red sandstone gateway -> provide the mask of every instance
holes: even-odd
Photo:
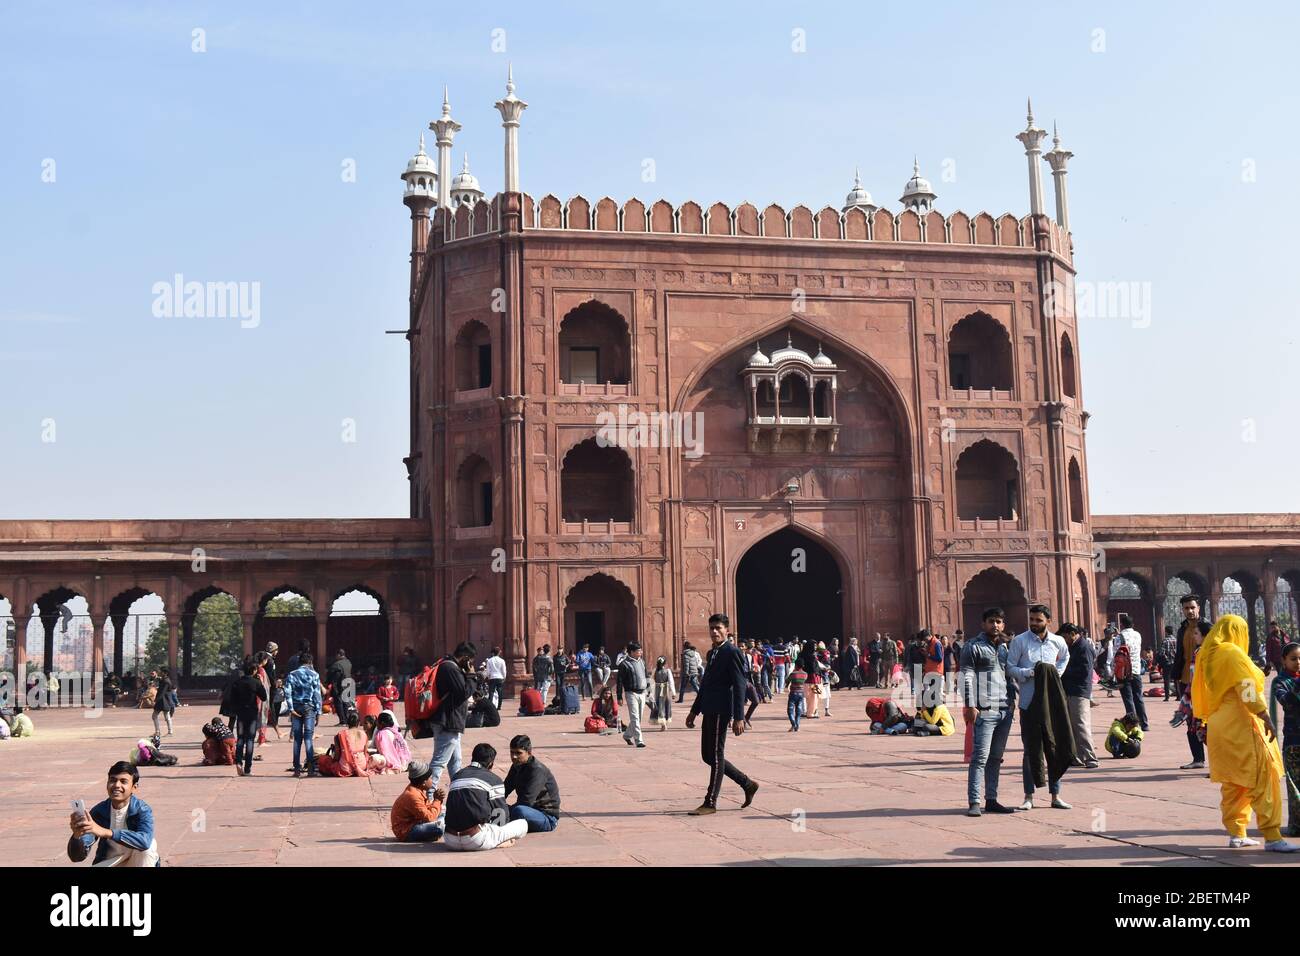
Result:
[[[618,651],[633,639],[676,665],[684,640],[704,647],[709,613],[728,610],[741,639],[868,640],[876,633],[977,631],[980,608],[1002,604],[1013,632],[1025,628],[1028,599],[1099,634],[1099,598],[1130,612],[1150,643],[1177,580],[1218,602],[1234,579],[1251,618],[1300,583],[1300,520],[1295,515],[1090,518],[1065,168],[1071,154],[1056,143],[1045,156],[1031,115],[1020,138],[1030,162],[1029,215],[939,214],[934,191],[915,165],[896,213],[876,205],[858,182],[840,207],[728,205],[525,195],[518,186],[517,130],[524,107],[511,85],[497,106],[505,126],[505,188],[487,199],[466,167],[453,182],[449,165],[457,124],[447,103],[435,122],[437,166],[421,147],[402,175],[411,219],[409,520],[0,522],[0,595],[11,600],[17,633],[44,624],[47,671],[61,603],[84,596],[94,619],[93,666],[103,665],[105,621],[122,635],[133,601],[152,592],[165,601],[169,659],[183,686],[194,684],[193,624],[205,597],[233,595],[247,652],[275,638],[285,658],[304,636],[322,663],[347,646],[357,665],[389,672],[406,644],[429,660],[463,640],[502,646],[517,690],[540,647]],[[374,597],[381,613],[349,630],[329,611],[335,598],[354,589]],[[267,619],[266,601],[289,587],[306,598],[313,616]],[[1052,166],[1056,216],[1044,214],[1039,158]],[[17,641],[15,669],[25,671],[26,641]],[[111,669],[123,673],[119,639]]]

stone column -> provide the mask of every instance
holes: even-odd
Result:
[[[115,639],[112,671],[120,678],[123,672],[125,635],[129,615],[120,614],[110,615],[115,631]]]
[[[445,87],[443,105],[441,118],[430,123],[429,128],[436,133],[436,143],[438,174],[438,208],[441,217],[450,214],[450,154],[454,136],[463,127],[451,117],[448,92]]]
[[[254,632],[257,613],[248,614],[241,614],[242,622],[243,652],[245,658],[252,655],[254,647]]]
[[[1024,145],[1028,162],[1030,205],[1031,215],[1036,217],[1042,214],[1043,201],[1040,169],[1038,165],[1041,153],[1040,143],[1047,136],[1046,131],[1035,127],[1031,102],[1028,106],[1026,129],[1015,137]]]
[[[1053,137],[1053,149],[1043,157],[1052,169],[1056,212],[1056,220],[1065,232],[1069,231],[1068,199],[1066,181],[1068,160],[1074,155],[1070,151],[1063,149],[1060,144],[1060,139],[1054,122]]]
[[[26,706],[27,632],[31,616],[23,617],[12,615],[16,630],[15,634],[14,665],[16,705],[21,706]]]
[[[1164,631],[1166,622],[1164,615],[1165,603],[1167,599],[1167,593],[1154,593],[1153,598],[1153,611],[1155,632],[1153,636],[1153,647],[1158,650],[1165,636]]]
[[[105,619],[101,616],[92,613],[93,636],[92,640],[91,681],[93,686],[95,681],[102,678],[104,661],[104,637]]]
[[[168,669],[174,680],[181,676],[178,667],[178,657],[179,639],[178,630],[181,623],[179,615],[167,614],[166,619],[168,630],[168,640],[167,651]],[[190,618],[190,628],[192,631],[192,618]]]
[[[519,117],[528,104],[516,97],[513,80],[512,65],[508,65],[507,95],[493,105],[501,114],[503,127],[505,131],[504,156],[504,193],[516,193],[520,191],[519,184],[518,139]]]
[[[316,640],[314,654],[317,664],[316,669],[323,675],[327,668],[327,634],[328,614],[322,615],[318,613],[315,617],[316,623]]]

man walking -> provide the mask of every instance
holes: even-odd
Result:
[[[703,664],[699,654],[689,642],[683,645],[682,666],[682,678],[679,691],[678,703],[682,703],[688,684],[697,697],[700,689],[700,676]]]
[[[1084,636],[1079,628],[1068,622],[1061,626],[1060,635],[1068,643],[1069,659],[1061,679],[1066,694],[1076,753],[1076,765],[1091,769],[1099,765],[1093,745],[1090,720],[1092,683],[1096,656],[1096,649],[1091,640]]]
[[[344,649],[339,648],[328,672],[326,680],[330,687],[335,713],[341,726],[346,724],[347,711],[355,705],[355,686],[352,675],[352,663],[347,657]]]
[[[1165,634],[1157,657],[1161,670],[1163,685],[1164,702],[1177,697],[1177,681],[1175,671],[1175,662],[1177,658],[1177,639],[1172,625],[1165,625]]]
[[[1042,742],[1044,730],[1039,717],[1041,708],[1033,706],[1036,695],[1047,693],[1047,689],[1036,687],[1035,669],[1039,663],[1051,664],[1060,675],[1069,661],[1069,648],[1060,636],[1050,631],[1051,611],[1045,604],[1035,604],[1028,607],[1029,630],[1013,638],[1008,653],[1006,673],[1019,684],[1018,698],[1023,747],[1022,772],[1025,798],[1019,809],[1028,811],[1033,808],[1033,797],[1036,787],[1035,780],[1042,775],[1042,767],[1046,762],[1048,769],[1047,776],[1052,808],[1072,809],[1060,796],[1060,777],[1052,778],[1050,762],[1045,761]]]
[[[591,653],[589,644],[583,644],[576,656],[576,660],[579,676],[579,693],[581,698],[585,699],[593,697],[593,688],[592,673],[595,656]]]
[[[968,816],[979,817],[985,812],[1007,814],[1015,812],[997,801],[998,779],[1012,720],[1010,689],[1006,674],[1007,655],[1004,611],[999,607],[985,609],[982,616],[983,631],[964,644],[961,656],[961,671],[964,705],[963,716],[966,723],[974,725],[973,746],[968,771]]]
[[[1127,649],[1130,660],[1130,670],[1127,678],[1120,682],[1120,693],[1127,712],[1137,715],[1144,733],[1149,730],[1148,721],[1143,698],[1142,673],[1143,668],[1142,649],[1142,636],[1132,626],[1131,616],[1121,612],[1118,616],[1120,631],[1117,640],[1122,640]]]
[[[315,725],[322,712],[322,700],[320,678],[313,666],[313,657],[309,652],[301,651],[298,656],[298,666],[287,675],[284,684],[285,696],[291,713],[291,735],[293,742],[293,763],[292,770],[295,777],[300,777],[302,773],[301,752],[304,741],[306,746],[307,771],[309,776],[317,776],[315,760],[313,736]]]
[[[547,694],[553,673],[553,666],[550,654],[550,644],[544,644],[532,661],[533,687],[539,691],[544,702],[547,700]]]
[[[643,655],[643,649],[639,643],[633,641],[627,645],[624,655],[618,665],[618,683],[625,702],[627,717],[627,728],[623,735],[625,742],[630,746],[634,745],[639,748],[645,748],[641,727],[642,712],[645,705],[648,682]]]
[[[725,748],[728,725],[737,738],[745,731],[744,712],[748,681],[747,667],[742,653],[729,639],[729,618],[725,614],[715,613],[708,619],[712,649],[700,688],[686,721],[687,728],[693,728],[697,714],[703,716],[701,739],[702,760],[710,767],[709,783],[703,803],[691,811],[691,815],[715,814],[723,776],[738,784],[746,794],[741,808],[751,805],[759,786],[725,759]]]
[[[499,711],[501,704],[502,691],[507,675],[506,661],[501,657],[501,648],[493,646],[491,655],[484,663],[484,675],[487,697]]]
[[[1210,631],[1211,625],[1201,617],[1200,599],[1197,595],[1189,594],[1180,598],[1180,607],[1184,617],[1177,632],[1177,654],[1173,669],[1179,685],[1179,698],[1191,686],[1193,669],[1196,654],[1204,638]],[[1206,767],[1206,755],[1204,742],[1199,733],[1200,722],[1193,718],[1186,720],[1186,734],[1192,758],[1190,763],[1183,765],[1179,769],[1202,769]]]
[[[463,642],[456,647],[453,655],[443,658],[435,664],[434,693],[440,703],[431,718],[434,735],[433,753],[430,762],[434,788],[439,785],[444,767],[453,781],[462,768],[461,738],[466,725],[470,687],[465,675],[470,671],[477,650],[472,643]],[[449,804],[444,804],[443,812],[444,818]]]

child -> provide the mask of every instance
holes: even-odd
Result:
[[[915,717],[913,725],[913,734],[917,736],[924,736],[937,735],[944,736],[953,735],[955,728],[955,723],[946,706],[941,703],[937,703],[932,707],[919,709]]]
[[[794,671],[787,675],[788,698],[787,705],[787,716],[791,725],[788,732],[797,732],[799,728],[799,723],[806,711],[805,686],[808,676],[804,670],[796,665]]]
[[[394,705],[398,698],[399,694],[392,675],[385,675],[382,685],[377,690],[376,695],[380,700],[383,710],[391,712],[394,710]]]
[[[1135,714],[1127,713],[1123,717],[1116,719],[1111,726],[1106,741],[1106,748],[1114,758],[1136,758],[1140,754],[1143,737],[1139,720]]]
[[[653,674],[654,686],[654,701],[652,709],[662,732],[666,732],[671,721],[671,703],[676,694],[672,670],[667,666],[665,657],[659,657]]]
[[[1282,728],[1282,752],[1287,780],[1286,787],[1288,798],[1288,824],[1286,836],[1300,836],[1300,801],[1297,794],[1297,785],[1300,781],[1300,643],[1290,642],[1281,649],[1282,668],[1273,682],[1270,693],[1270,717],[1277,727],[1276,706],[1281,703],[1284,714],[1284,722]]]

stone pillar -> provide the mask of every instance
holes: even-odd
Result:
[[[115,639],[112,672],[120,678],[123,672],[125,635],[129,615],[120,614],[110,615],[115,631]]]
[[[316,639],[314,653],[316,661],[316,669],[323,675],[328,668],[327,653],[327,636],[328,614],[322,615],[318,613],[315,617],[316,623]]]
[[[1043,157],[1052,169],[1056,212],[1056,220],[1065,232],[1069,231],[1068,199],[1066,181],[1068,160],[1074,155],[1070,151],[1063,149],[1060,144],[1060,139],[1054,122],[1053,137],[1053,149]]]
[[[1247,605],[1246,619],[1248,624],[1249,642],[1249,652],[1252,658],[1256,658],[1259,644],[1257,634],[1258,621],[1256,607],[1256,603],[1259,596],[1258,592],[1246,592],[1243,588],[1243,596]]]
[[[43,607],[39,616],[44,629],[43,650],[41,669],[47,676],[54,671],[55,641],[56,628],[61,619],[57,609],[52,612],[46,611]]]
[[[26,706],[27,632],[30,621],[30,616],[24,618],[14,614],[13,619],[16,630],[15,634],[14,665],[16,706]]]
[[[173,676],[173,680],[179,679],[178,660],[179,637],[178,630],[181,623],[179,615],[167,614],[166,618],[168,633],[167,657],[169,673]],[[189,624],[192,631],[192,617]]]
[[[243,653],[245,657],[251,656],[254,648],[254,635],[255,623],[258,615],[254,613],[252,614],[242,614]]]
[[[519,181],[518,140],[519,117],[528,104],[515,96],[515,87],[513,80],[512,65],[508,65],[507,95],[493,105],[500,112],[505,133],[504,154],[504,193],[520,193]]]
[[[448,92],[445,87],[443,105],[441,118],[430,123],[429,128],[436,133],[436,143],[438,174],[438,208],[442,216],[450,214],[450,154],[454,136],[463,127],[451,117]]]
[[[1040,144],[1046,136],[1046,131],[1035,127],[1031,102],[1028,106],[1026,129],[1015,137],[1024,145],[1028,162],[1030,205],[1031,216],[1041,216],[1043,206],[1041,176],[1038,164],[1041,154]]]
[[[388,654],[389,658],[388,669],[389,673],[395,673],[401,650],[400,635],[400,612],[395,609],[390,609],[388,616]]]
[[[104,637],[105,619],[101,616],[96,615],[92,612],[93,635],[92,640],[91,681],[93,687],[96,680],[102,679],[104,667]]]

